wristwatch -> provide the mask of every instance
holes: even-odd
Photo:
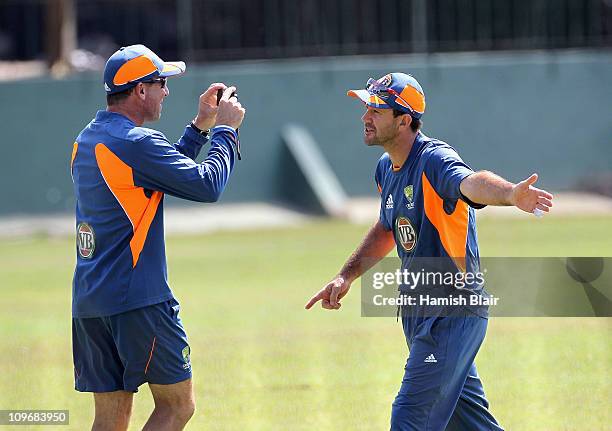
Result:
[[[207,139],[209,138],[210,130],[211,129],[203,130],[202,130],[196,126],[194,122],[193,121],[190,123],[190,127],[196,132]]]

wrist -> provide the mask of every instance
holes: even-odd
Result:
[[[225,122],[221,121],[223,122],[216,122],[212,127],[212,128],[217,127],[227,127],[231,128],[235,130],[237,130],[237,128],[230,124],[228,123],[230,122]]]
[[[343,273],[341,272],[335,277],[337,278],[341,278],[345,283],[352,284],[356,277],[354,277],[347,273]]]
[[[505,201],[504,203],[508,206],[515,206],[515,190],[516,186],[515,184],[511,184],[511,185],[507,190],[505,196]]]
[[[221,130],[229,130],[235,133],[237,133],[237,129],[229,125],[223,124],[217,124],[210,128],[211,135],[214,131]]]
[[[202,119],[198,116],[197,116],[192,120],[191,124],[192,124],[197,128],[201,130],[208,130],[213,127],[213,125],[214,121],[210,121],[203,119]]]
[[[208,137],[210,132],[210,129],[203,129],[199,126],[193,121],[192,121],[189,126],[197,133],[202,136]]]

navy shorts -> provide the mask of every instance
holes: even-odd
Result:
[[[391,431],[504,431],[488,409],[489,405],[474,363],[474,359],[485,336],[488,320],[474,315],[435,317],[418,317],[405,314],[402,318],[403,327],[410,350],[401,387],[392,406]]]
[[[109,392],[121,390],[133,392],[137,392],[139,386],[145,383],[162,384],[173,384],[191,378],[190,348],[179,314],[180,307],[175,298],[165,302],[106,317],[86,318],[72,318],[73,354],[75,378],[75,389],[84,392]]]

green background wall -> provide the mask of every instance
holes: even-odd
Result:
[[[519,180],[535,171],[541,173],[541,185],[554,191],[570,188],[586,175],[612,171],[612,54],[605,52],[547,52],[543,53],[465,54],[313,59],[189,66],[185,77],[170,80],[170,97],[165,100],[162,121],[150,126],[163,131],[170,140],[176,140],[195,113],[197,97],[210,82],[219,81],[239,86],[239,98],[248,111],[241,132],[244,159],[238,165],[221,201],[280,201],[286,190],[282,180],[288,174],[279,130],[289,122],[302,124],[310,130],[349,195],[374,195],[373,172],[381,148],[366,148],[362,141],[361,103],[344,95],[348,88],[362,88],[368,77],[378,77],[393,70],[412,73],[423,85],[427,100],[424,131],[453,145],[474,169],[491,169],[511,180]],[[97,110],[105,107],[100,73],[86,73],[63,80],[41,79],[0,83],[0,117],[3,121],[0,202],[0,214],[71,211],[74,205],[69,169],[70,154],[75,137]]]

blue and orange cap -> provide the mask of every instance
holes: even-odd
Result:
[[[368,106],[381,109],[396,109],[400,111],[408,113],[413,117],[419,119],[423,114],[426,106],[424,93],[422,87],[414,77],[408,74],[400,73],[389,73],[377,80],[370,78],[366,85],[366,89],[358,90],[349,90],[347,93],[348,96],[359,98]]]
[[[104,86],[107,94],[112,94],[127,90],[140,82],[148,81],[157,78],[179,75],[185,72],[186,66],[184,62],[165,62],[151,50],[143,45],[130,45],[132,46],[123,47],[114,53],[107,61],[104,72]]]

